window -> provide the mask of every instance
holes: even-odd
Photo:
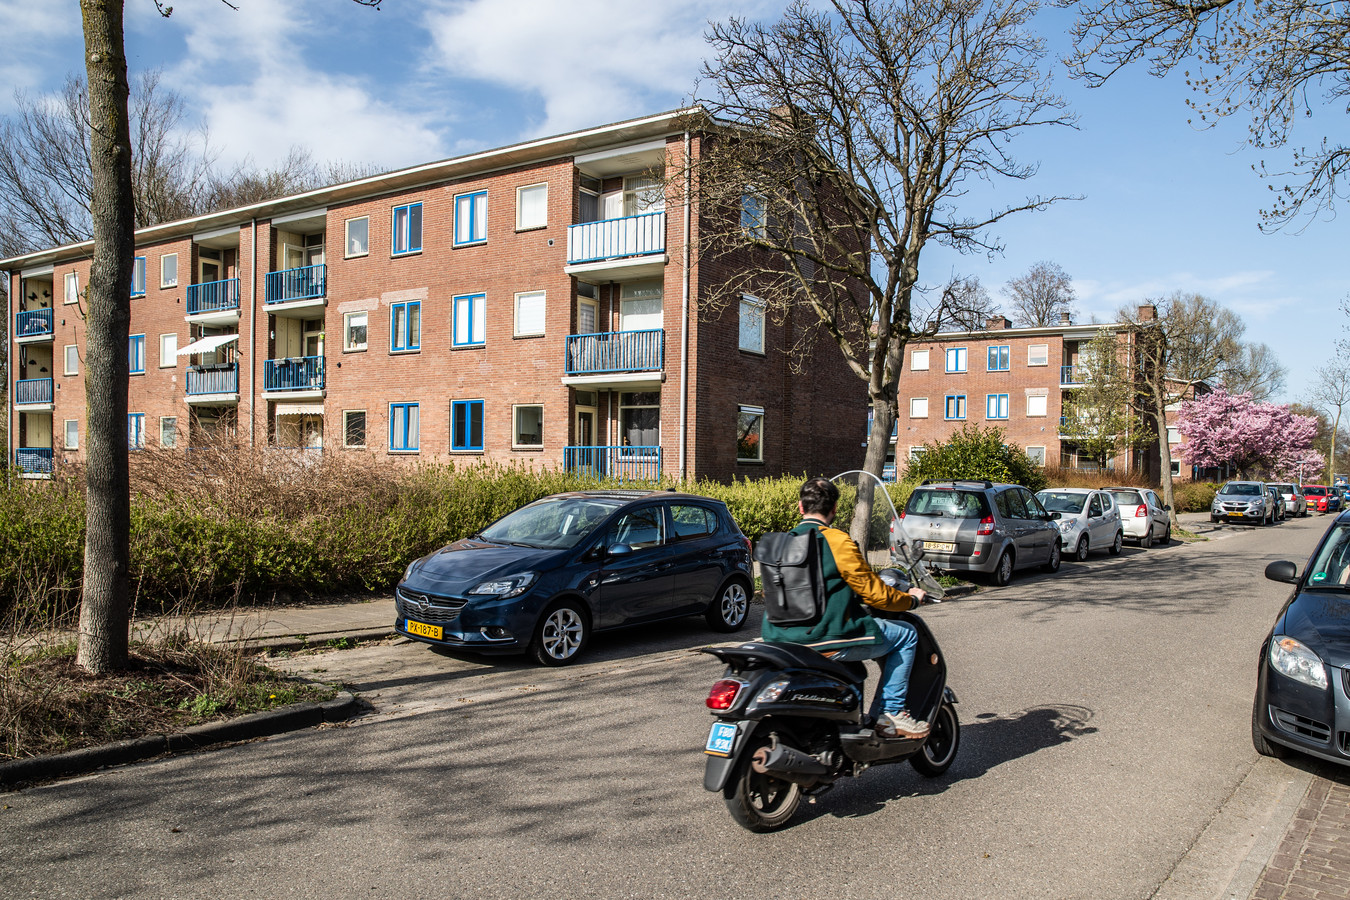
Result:
[[[422,203],[416,203],[394,208],[393,216],[392,255],[398,255],[416,253],[422,250]]]
[[[997,345],[988,347],[988,371],[1008,371],[1010,358],[1010,345]]]
[[[65,345],[64,350],[64,374],[68,376],[74,376],[79,374],[79,362],[78,345]]]
[[[660,545],[663,540],[663,531],[664,519],[661,506],[651,506],[635,510],[622,516],[612,527],[606,544],[622,543],[636,551]]]
[[[1170,463],[1171,469],[1171,474],[1178,477],[1181,473],[1181,465],[1180,461],[1174,460]]]
[[[538,336],[545,334],[545,291],[533,291],[515,294],[515,336]]]
[[[670,508],[673,525],[672,540],[685,540],[708,536],[717,532],[718,524],[716,513],[704,507],[688,504],[672,504]]]
[[[482,451],[484,446],[484,400],[470,400],[468,401],[452,401],[451,408],[452,444],[451,449],[455,451]]]
[[[911,350],[911,371],[924,371],[928,370],[930,365],[929,358],[930,351],[927,349],[917,350]]]
[[[173,416],[160,417],[160,431],[159,440],[161,447],[168,448],[173,448],[176,446],[177,432],[177,417]]]
[[[548,183],[544,183],[517,188],[516,229],[523,230],[546,227],[547,222]]]
[[[418,403],[390,403],[390,433],[389,448],[391,452],[418,452],[420,444],[420,419]]]
[[[362,448],[366,446],[366,412],[362,410],[344,410],[343,415],[343,446],[349,448]]]
[[[349,258],[365,256],[369,253],[369,216],[346,220],[345,256]]]
[[[1035,344],[1028,347],[1028,366],[1048,366],[1048,344]]]
[[[519,405],[513,407],[514,428],[513,433],[513,448],[542,448],[543,444],[542,430],[543,410],[542,405]],[[481,435],[479,442],[481,450]]]
[[[79,282],[78,273],[74,272],[64,274],[64,303],[69,304],[77,303],[80,299],[79,290]]]
[[[479,346],[485,343],[485,294],[480,294],[457,296],[453,300],[453,347]]]
[[[1043,417],[1047,415],[1047,396],[1043,395],[1029,395],[1027,398],[1027,417]]]
[[[946,373],[963,373],[967,371],[967,349],[963,347],[958,348],[950,348],[946,350]]]
[[[628,176],[624,178],[623,205],[623,216],[631,216],[661,211],[665,210],[665,189],[662,177],[645,176]]]
[[[486,190],[472,193],[460,195],[455,198],[454,227],[453,245],[460,246],[486,242],[487,196]]]
[[[924,446],[911,446],[909,449],[909,460],[916,460],[928,451],[928,448]]]
[[[78,420],[64,420],[64,448],[67,450],[79,450]]]
[[[146,258],[142,256],[137,256],[134,260],[131,291],[131,296],[135,297],[140,296],[144,296],[146,292]]]
[[[966,418],[966,395],[948,395],[945,399],[945,418],[949,420]]]
[[[420,349],[421,318],[420,300],[391,304],[391,352],[402,352]]]
[[[987,400],[986,419],[1007,419],[1009,416],[1009,394],[991,394],[987,395]]]
[[[1170,426],[1167,429],[1167,440],[1169,445],[1181,443],[1181,437],[1179,428]]]
[[[742,196],[741,205],[740,226],[751,238],[762,239],[766,237],[767,207],[765,196],[747,190]]]
[[[619,427],[619,443],[626,448],[632,448],[625,455],[637,455],[637,447],[647,452],[656,449],[659,445],[660,403],[660,392],[620,392]]]
[[[1025,449],[1028,456],[1032,461],[1041,466],[1045,466],[1046,450],[1045,446],[1028,446]]]
[[[762,354],[764,348],[765,303],[751,295],[743,295],[740,302],[739,317],[739,349]]]
[[[737,438],[737,462],[763,462],[763,427],[764,411],[762,407],[741,405],[738,411]]]
[[[159,346],[159,368],[177,367],[177,333],[160,335]]]
[[[128,445],[130,449],[139,449],[144,447],[145,443],[144,425],[145,413],[128,413]]]
[[[143,374],[145,370],[145,334],[129,335],[129,370],[131,374]]]
[[[344,341],[343,346],[344,352],[363,351],[367,349],[367,338],[368,312],[345,313],[344,320]]]
[[[177,286],[178,282],[178,253],[172,253],[161,256],[161,276],[160,285],[163,289]]]
[[[912,398],[910,404],[910,418],[927,418],[929,414],[928,405],[928,398],[924,397],[920,398]]]

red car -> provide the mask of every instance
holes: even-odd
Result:
[[[1335,490],[1322,485],[1304,485],[1303,488],[1308,508],[1313,509],[1320,513],[1326,513],[1330,511],[1339,511],[1341,507],[1340,496]]]

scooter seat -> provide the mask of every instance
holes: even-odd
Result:
[[[734,649],[745,659],[756,657],[779,668],[803,668],[825,672],[853,684],[862,684],[866,677],[866,668],[860,664],[835,662],[806,645],[783,642],[751,642]]]

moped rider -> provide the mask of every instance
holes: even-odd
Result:
[[[777,625],[763,619],[762,639],[803,644],[838,662],[878,659],[882,672],[871,710],[878,736],[920,738],[930,733],[929,723],[916,719],[905,707],[909,679],[916,654],[917,630],[905,621],[874,618],[863,608],[864,604],[887,611],[906,611],[922,604],[927,593],[916,587],[907,593],[885,584],[867,562],[863,553],[846,532],[831,526],[836,516],[839,493],[837,485],[824,478],[810,478],[800,487],[798,508],[803,520],[791,531],[795,534],[817,531],[826,599],[825,611],[814,624]]]

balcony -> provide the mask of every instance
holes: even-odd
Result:
[[[587,280],[628,280],[659,275],[666,262],[665,247],[666,214],[665,210],[568,226],[568,237],[566,273]]]
[[[1060,383],[1061,387],[1079,386],[1085,383],[1089,375],[1084,366],[1066,365],[1060,366]]]
[[[240,279],[232,278],[199,284],[189,285],[186,290],[186,311],[190,321],[212,324],[238,323],[239,317],[240,291]]]
[[[53,404],[54,388],[54,383],[52,378],[18,380],[15,385],[14,400],[15,405],[49,405]]]
[[[52,472],[53,460],[53,449],[49,448],[16,448],[15,453],[15,465],[25,476],[50,476]]]
[[[603,478],[616,478],[621,480],[659,481],[661,474],[662,452],[660,446],[566,446],[564,450],[564,469]]]
[[[50,307],[17,312],[14,333],[16,343],[26,343],[51,340],[54,334],[54,310]]]
[[[326,264],[318,264],[267,273],[265,277],[264,299],[270,313],[279,314],[285,311],[307,309],[323,306],[326,293]]]
[[[324,389],[325,369],[323,357],[320,356],[274,359],[264,360],[264,394],[277,394],[289,397],[304,396],[321,397]]]
[[[661,381],[664,358],[664,329],[570,335],[566,339],[564,384],[589,385],[611,389],[645,389]]]
[[[186,391],[188,403],[198,405],[231,405],[238,402],[238,392],[239,372],[237,363],[214,363],[210,364],[188,366],[186,373]]]

